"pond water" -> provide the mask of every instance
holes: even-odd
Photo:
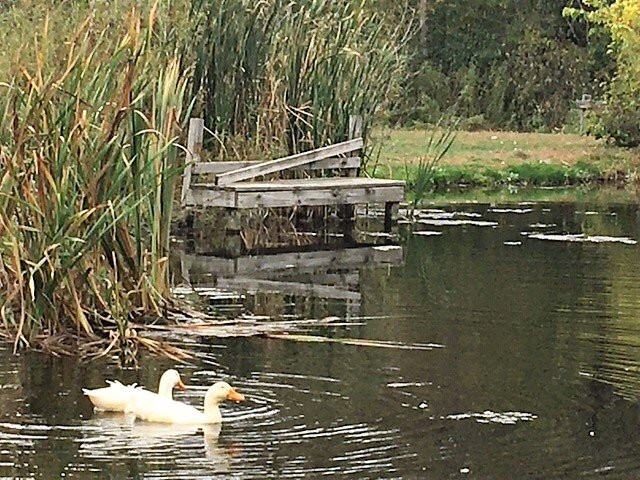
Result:
[[[342,252],[241,260],[189,258],[192,280],[215,315],[266,315],[280,319],[326,319],[301,333],[322,337],[313,342],[270,338],[189,338],[189,345],[199,353],[195,362],[178,367],[189,389],[177,397],[200,406],[207,385],[223,378],[247,396],[246,403],[224,405],[222,428],[193,429],[134,423],[124,416],[95,414],[80,387],[98,387],[111,377],[154,387],[170,361],[144,356],[138,370],[120,371],[107,362],[80,363],[31,353],[13,357],[7,349],[0,351],[0,477],[75,478],[460,478],[493,479],[607,478],[634,479],[640,477],[640,328],[639,209],[637,203],[568,202],[505,203],[450,205],[423,211],[415,232],[402,234],[402,245]],[[222,275],[212,275],[211,265],[226,269]],[[358,339],[388,342],[363,346]],[[223,297],[219,289],[240,292]]]

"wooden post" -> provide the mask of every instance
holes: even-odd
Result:
[[[385,205],[384,230],[386,233],[390,233],[392,229],[395,224],[395,220],[394,219],[397,213],[398,208],[399,204],[396,202],[386,202]]]
[[[585,124],[585,119],[586,113],[591,107],[591,103],[592,99],[591,95],[583,94],[581,99],[575,101],[576,105],[579,109],[580,127],[580,132],[579,130],[580,135],[584,134]]]
[[[363,117],[359,115],[351,115],[349,118],[349,139],[360,138],[362,137],[363,123]],[[354,177],[359,176],[360,170],[360,166],[356,169],[350,169],[348,175]],[[364,150],[363,148],[357,153],[361,160],[360,164],[362,164],[362,159],[364,154]]]
[[[200,160],[200,153],[202,148],[204,128],[204,120],[201,118],[191,118],[189,124],[187,147],[187,152],[185,158],[185,169],[183,173],[183,179],[181,195],[181,202],[182,206],[186,206],[186,201],[187,193],[190,187],[193,163]]]
[[[363,117],[359,115],[351,115],[349,118],[349,132],[348,130],[349,139],[353,139],[357,138],[362,137]]]
[[[353,241],[353,230],[355,223],[354,215],[355,215],[355,205],[341,205],[340,210],[340,215],[342,219],[343,227],[343,234],[346,241],[352,243]],[[351,115],[349,118],[348,132],[349,140],[353,140],[362,136],[362,130],[363,118],[359,115]],[[359,169],[349,169],[347,175],[350,177],[357,177]],[[362,156],[362,150],[360,150],[359,155]]]

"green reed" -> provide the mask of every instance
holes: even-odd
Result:
[[[434,177],[437,168],[441,161],[448,153],[456,139],[458,123],[457,121],[452,121],[450,117],[442,117],[434,128],[429,132],[425,142],[425,154],[420,156],[414,167],[410,168],[408,164],[405,164],[405,179],[412,195],[412,206],[414,210],[420,203],[434,188]]]
[[[365,117],[364,135],[368,133],[368,125],[397,83],[404,61],[399,40],[403,33],[399,28],[391,28],[385,18],[371,9],[366,1],[326,0],[268,0],[257,2],[246,0],[193,0],[191,15],[196,28],[191,48],[195,63],[193,94],[199,96],[198,109],[202,111],[207,126],[217,134],[214,146],[221,157],[230,155],[245,156],[296,152],[344,140],[348,136],[348,116],[359,113]]]
[[[180,173],[181,148],[177,142],[193,105],[216,136],[214,154],[244,158],[299,151],[346,139],[350,114],[365,116],[364,135],[375,113],[394,89],[404,63],[399,31],[361,0],[265,0],[258,2],[247,0],[94,0],[90,2],[18,0],[0,15],[0,41],[14,54],[0,59],[0,311],[1,334],[12,337],[15,347],[34,345],[67,351],[71,336],[95,339],[96,344],[105,345],[105,331],[111,332],[107,342],[110,349],[119,344],[123,350],[136,343],[158,349],[147,339],[136,340],[129,321],[162,314],[171,303],[167,273],[170,226],[176,179]]]
[[[0,284],[0,316],[5,334],[13,335],[15,348],[33,343],[51,349],[50,339],[70,332],[94,339],[104,326],[116,326],[115,340],[125,341],[130,319],[150,313],[161,314],[168,296],[167,255],[174,183],[179,170],[177,138],[188,112],[183,108],[187,77],[181,72],[179,59],[156,55],[152,46],[158,31],[155,5],[143,13],[133,8],[122,25],[99,31],[93,30],[91,16],[70,36],[63,51],[52,60],[46,49],[52,35],[46,17],[36,38],[32,64],[20,66],[8,81],[0,84]],[[114,41],[114,29],[120,36]]]

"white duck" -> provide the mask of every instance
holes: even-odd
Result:
[[[186,388],[180,377],[179,373],[173,369],[169,369],[161,376],[159,384],[158,395],[135,385],[124,385],[117,380],[113,381],[107,380],[109,387],[91,390],[87,389],[83,389],[83,393],[88,396],[95,408],[103,411],[124,412],[134,397],[140,396],[147,398],[150,396],[172,400],[173,387],[177,387],[183,390]]]
[[[226,400],[239,402],[244,401],[245,397],[234,389],[226,382],[217,382],[207,390],[204,401],[204,412],[184,403],[167,398],[157,396],[153,398],[146,398],[146,396],[134,396],[127,410],[135,414],[136,418],[153,422],[179,424],[195,424],[199,425],[221,423],[222,419],[219,407],[220,403]]]

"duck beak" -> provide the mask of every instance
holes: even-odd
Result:
[[[241,402],[245,400],[245,396],[232,389],[227,395],[227,400],[238,402]]]
[[[183,383],[180,379],[176,385],[180,390],[185,391],[186,389],[186,387],[184,383]]]

